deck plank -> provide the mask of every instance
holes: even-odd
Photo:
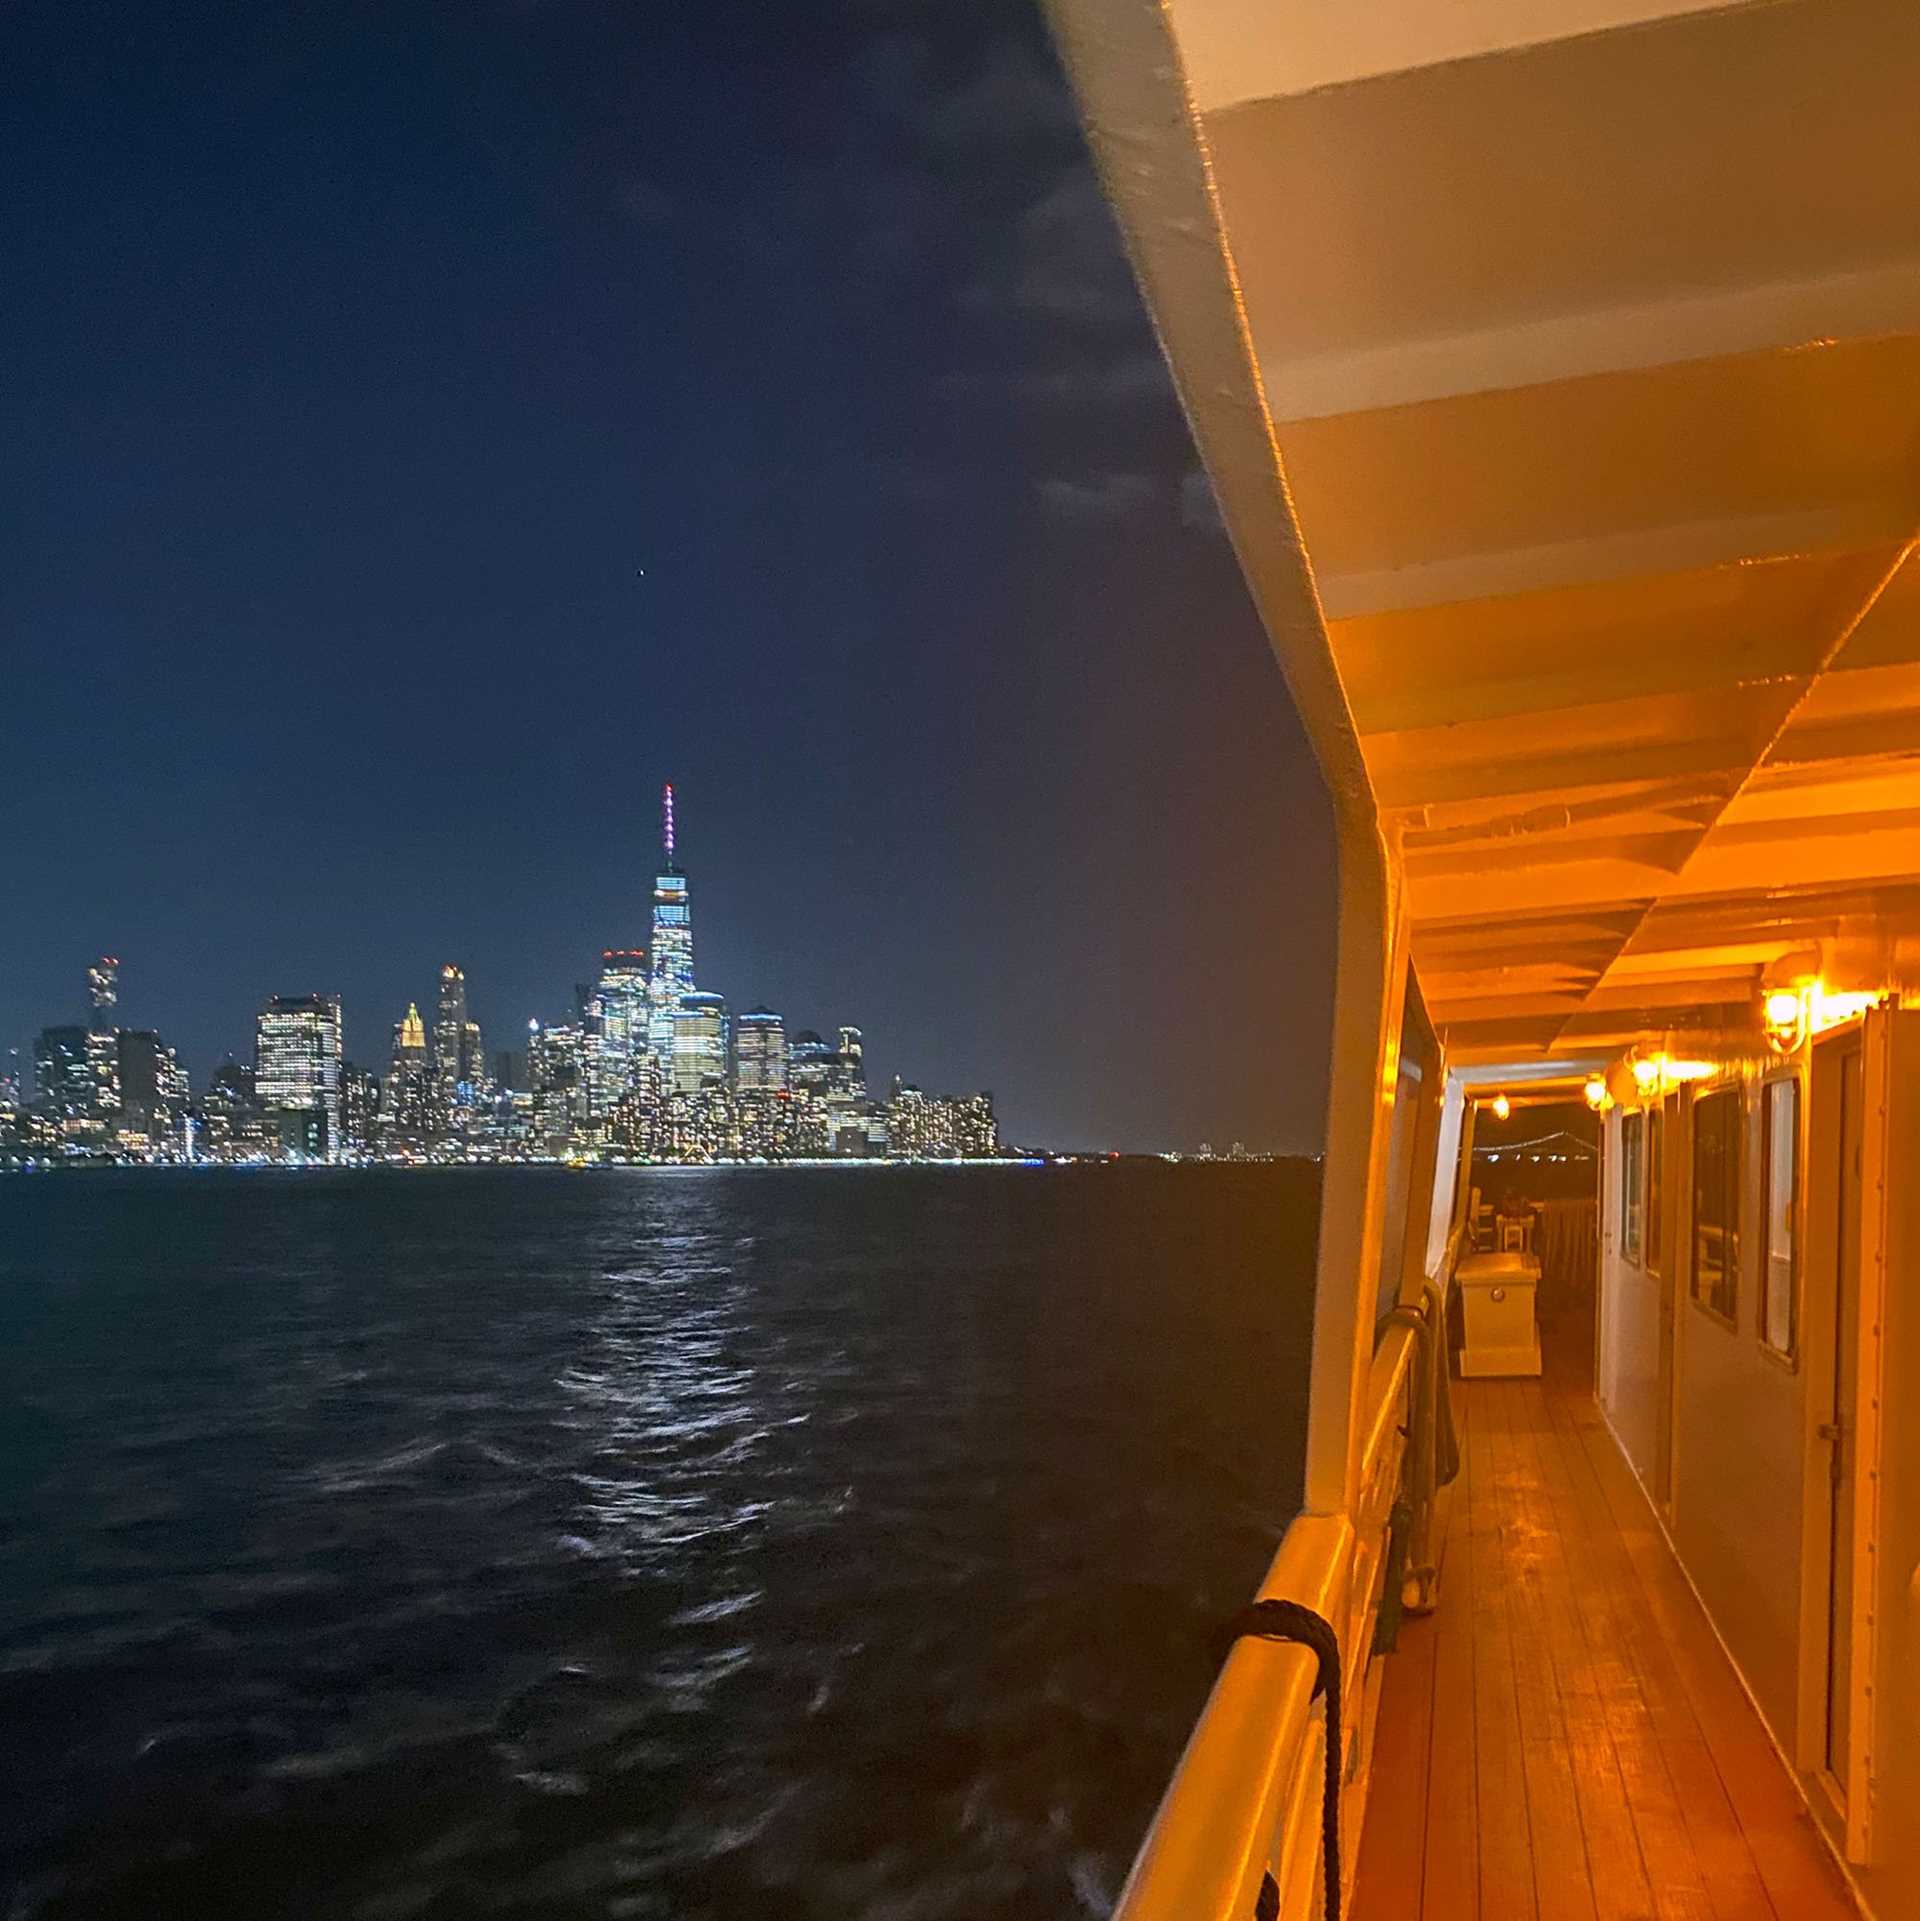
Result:
[[[1481,1396],[1472,1431],[1473,1484],[1470,1501],[1476,1586],[1474,1725],[1474,1762],[1480,1838],[1479,1914],[1524,1920],[1539,1913],[1535,1892],[1534,1845],[1526,1783],[1513,1644],[1511,1565],[1513,1506],[1497,1454],[1503,1408],[1497,1395]]]
[[[1586,1471],[1601,1491],[1634,1577],[1653,1637],[1672,1652],[1677,1683],[1690,1704],[1775,1913],[1784,1921],[1848,1921],[1859,1912],[1751,1703],[1673,1555],[1644,1495],[1595,1409],[1569,1401],[1559,1416],[1579,1440]]]
[[[1610,1554],[1615,1545],[1606,1516],[1582,1495],[1585,1487],[1552,1415],[1553,1389],[1545,1384],[1530,1384],[1539,1444],[1555,1463],[1543,1482],[1558,1526],[1580,1542],[1579,1577],[1570,1583],[1580,1638],[1572,1653],[1592,1678],[1654,1913],[1664,1921],[1715,1921],[1713,1909],[1657,1736],[1642,1667],[1635,1654],[1646,1628],[1632,1605],[1632,1588]]]
[[[1605,1692],[1611,1676],[1592,1661],[1578,1599],[1591,1547],[1579,1528],[1568,1529],[1551,1496],[1552,1479],[1560,1464],[1539,1445],[1537,1389],[1489,1382],[1489,1393],[1520,1400],[1530,1473],[1524,1486],[1524,1521],[1529,1535],[1542,1549],[1539,1598],[1565,1738],[1562,1761],[1578,1811],[1594,1912],[1600,1921],[1653,1921],[1655,1907],[1610,1725]]]
[[[1504,1396],[1496,1450],[1506,1500],[1517,1521],[1504,1576],[1513,1599],[1515,1664],[1523,1764],[1527,1785],[1535,1883],[1540,1914],[1570,1921],[1596,1921],[1597,1912],[1554,1650],[1555,1637],[1565,1626],[1564,1559],[1558,1534],[1541,1526],[1540,1463],[1523,1415],[1510,1396]]]
[[[1564,1498],[1580,1514],[1591,1566],[1588,1618],[1636,1677],[1637,1696],[1618,1711],[1615,1728],[1629,1770],[1630,1795],[1661,1914],[1710,1915],[1717,1921],[1767,1921],[1775,1913],[1741,1828],[1712,1769],[1696,1714],[1666,1639],[1649,1620],[1639,1582],[1609,1504],[1594,1480],[1574,1410],[1581,1396],[1564,1383],[1548,1399],[1546,1411],[1562,1461]]]
[[[1579,1330],[1543,1381],[1455,1383],[1464,1459],[1446,1523],[1445,1578],[1436,1615],[1407,1624],[1382,1688],[1374,1780],[1352,1903],[1358,1921],[1727,1921],[1849,1921],[1857,1911],[1593,1401]]]
[[[1470,1509],[1475,1476],[1470,1444],[1475,1419],[1471,1409],[1462,1409],[1462,1467],[1450,1507],[1445,1599],[1433,1620],[1437,1631],[1428,1776],[1423,1784],[1426,1815],[1421,1901],[1417,1912],[1423,1921],[1445,1921],[1478,1915],[1479,1847],[1473,1759],[1475,1571]],[[1370,1818],[1362,1843],[1363,1857],[1376,1822]],[[1389,1783],[1378,1808],[1384,1809],[1395,1790]]]
[[[1439,1622],[1432,1615],[1404,1621],[1394,1653],[1387,1658],[1373,1757],[1374,1782],[1426,1781],[1428,1773]],[[1366,1826],[1372,1845],[1364,1849],[1356,1871],[1354,1903],[1378,1913],[1417,1917],[1420,1911],[1426,1842],[1427,1808],[1424,1794],[1410,1813],[1397,1801],[1383,1809],[1380,1820]]]

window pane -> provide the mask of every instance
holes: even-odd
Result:
[[[1401,1051],[1389,1140],[1384,1226],[1376,1282],[1376,1342],[1386,1329],[1387,1319],[1398,1304],[1410,1242],[1424,1258],[1424,1215],[1410,1221],[1409,1211],[1421,1182],[1414,1163],[1423,1088],[1432,1084],[1431,1073],[1437,1069],[1438,1045],[1427,1019],[1416,982],[1410,976],[1404,1001]]]
[[[1694,1207],[1692,1291],[1696,1300],[1728,1318],[1734,1317],[1739,1256],[1738,1229],[1740,1174],[1739,1157],[1739,1095],[1730,1090],[1697,1098],[1693,1105],[1694,1145]]]
[[[1624,1117],[1622,1126],[1621,1189],[1621,1238],[1624,1258],[1637,1264],[1641,1257],[1641,1188],[1644,1117],[1637,1112]]]
[[[1797,1216],[1798,1084],[1791,1081],[1769,1083],[1763,1096],[1765,1175],[1763,1230],[1765,1277],[1762,1336],[1767,1345],[1788,1356],[1794,1353]]]
[[[1664,1112],[1656,1106],[1647,1116],[1644,1246],[1644,1261],[1650,1271],[1662,1271],[1661,1246]]]

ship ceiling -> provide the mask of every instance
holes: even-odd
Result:
[[[1300,7],[1297,33],[1276,35],[1270,9],[1220,0],[1171,0],[1250,338],[1337,666],[1384,824],[1403,852],[1416,967],[1456,1058],[1592,1049],[1638,1033],[1751,1026],[1766,969],[1808,947],[1828,965],[1920,985],[1920,320],[1920,7],[1884,0],[1699,8],[1594,0]]]

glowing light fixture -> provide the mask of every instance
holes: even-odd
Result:
[[[1511,1111],[1511,1103],[1505,1092],[1497,1093],[1491,1104],[1492,1110],[1497,1119],[1504,1121],[1509,1118]]]
[[[1596,1112],[1602,1109],[1607,1097],[1605,1080],[1597,1074],[1586,1081],[1583,1091],[1586,1102]]]
[[[1807,1039],[1813,987],[1799,989],[1781,988],[1766,992],[1763,1003],[1763,1024],[1769,1048],[1778,1055],[1789,1055],[1797,1051]]]
[[[1878,1003],[1882,996],[1876,990],[1830,993],[1822,979],[1813,977],[1796,986],[1772,988],[1764,993],[1762,1005],[1763,1027],[1770,1050],[1780,1055],[1790,1055],[1802,1047],[1809,1038],[1860,1016]]]
[[[1645,1095],[1664,1094],[1681,1085],[1709,1078],[1720,1071],[1720,1064],[1711,1061],[1679,1059],[1663,1052],[1650,1056],[1636,1057],[1629,1063],[1637,1088]]]
[[[1778,990],[1766,996],[1765,1009],[1766,1020],[1770,1026],[1790,1026],[1797,1022],[1802,1005],[1802,995],[1794,990]]]

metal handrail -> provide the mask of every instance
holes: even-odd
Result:
[[[1295,1643],[1243,1638],[1229,1652],[1120,1896],[1114,1921],[1194,1921],[1251,1915],[1262,1877],[1273,1865],[1291,1804],[1317,1793],[1323,1736],[1309,1738],[1321,1724],[1312,1704],[1318,1658]],[[1300,1515],[1289,1527],[1258,1596],[1299,1600],[1331,1620],[1342,1617],[1351,1570],[1353,1535],[1344,1518]]]
[[[1243,1637],[1230,1651],[1165,1794],[1116,1906],[1115,1921],[1242,1921],[1251,1914],[1263,1877],[1272,1872],[1281,1892],[1281,1916],[1301,1921],[1317,1912],[1325,1714],[1314,1698],[1317,1658],[1295,1644]],[[1301,1513],[1288,1528],[1256,1598],[1297,1600],[1335,1624],[1349,1669],[1348,1698],[1358,1708],[1387,1566],[1386,1535],[1404,1461],[1412,1368],[1421,1337],[1404,1324],[1388,1331],[1373,1359],[1357,1512],[1354,1516]],[[1367,1783],[1363,1767],[1343,1794],[1343,1832],[1356,1834]],[[1364,1752],[1357,1710],[1348,1726],[1348,1767]]]
[[[1409,1515],[1403,1603],[1411,1612],[1428,1613],[1437,1603],[1436,1509],[1440,1490],[1438,1463],[1438,1406],[1448,1384],[1447,1312],[1459,1261],[1468,1246],[1464,1227],[1457,1226],[1449,1237],[1439,1267],[1427,1277],[1424,1290],[1428,1350],[1420,1359],[1425,1371],[1421,1391],[1413,1397],[1420,1418],[1410,1423],[1405,1479]]]

